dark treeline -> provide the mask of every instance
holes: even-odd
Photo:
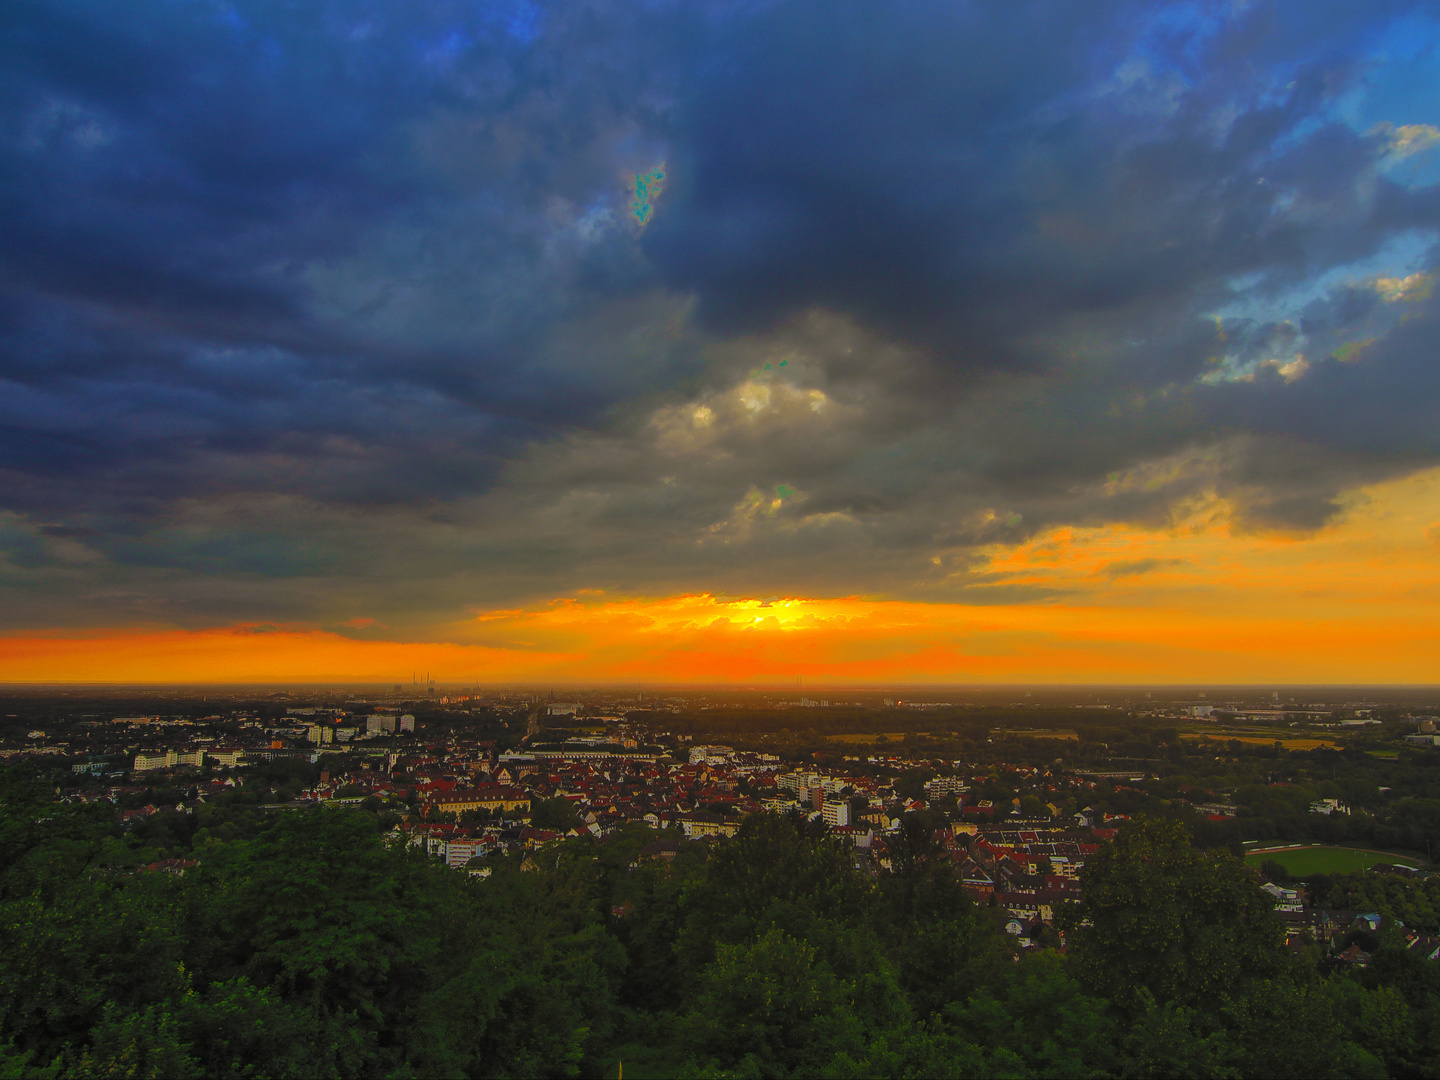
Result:
[[[181,875],[135,867],[157,838],[118,833],[110,807],[58,805],[50,788],[13,769],[4,779],[0,895],[6,961],[0,981],[4,1076],[336,1076],[614,1076],[623,1061],[627,1076],[1434,1076],[1440,1043],[1440,968],[1407,953],[1393,927],[1382,927],[1364,971],[1329,970],[1317,950],[1288,953],[1269,899],[1231,855],[1197,848],[1178,821],[1136,821],[1087,863],[1085,909],[1065,912],[1069,951],[1016,954],[995,910],[971,904],[959,888],[926,813],[908,816],[891,849],[896,873],[874,877],[856,868],[853,850],[796,818],[756,816],[730,841],[685,846],[673,860],[641,858],[654,833],[632,825],[600,843],[578,840],[492,861],[488,879],[455,872],[390,839],[379,815],[362,810],[262,811],[242,797],[205,806],[199,828],[163,839],[194,863]]]

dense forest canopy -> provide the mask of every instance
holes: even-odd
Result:
[[[202,807],[188,836],[119,833],[108,809],[58,804],[32,773],[15,767],[4,776],[0,887],[5,956],[0,995],[5,1076],[518,1076],[686,1075],[695,1076],[1434,1076],[1440,1043],[1440,967],[1405,950],[1390,919],[1374,934],[1372,963],[1360,971],[1332,967],[1317,950],[1287,951],[1269,896],[1228,851],[1200,847],[1178,821],[1138,819],[1086,865],[1084,905],[1061,914],[1068,949],[1018,953],[996,910],[970,902],[933,839],[933,811],[908,816],[895,844],[894,874],[858,870],[852,849],[798,816],[756,815],[730,841],[682,844],[673,859],[641,857],[656,834],[641,826],[492,859],[486,879],[450,870],[395,840],[381,814],[364,808],[263,812],[240,791]],[[144,872],[159,840],[186,847],[184,873]]]

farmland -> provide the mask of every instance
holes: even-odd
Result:
[[[1180,738],[1187,740],[1205,740],[1224,743],[1235,741],[1248,745],[1263,746],[1271,746],[1278,741],[1288,750],[1308,751],[1324,747],[1338,749],[1341,744],[1335,739],[1323,737],[1284,737],[1278,738],[1273,734],[1259,734],[1248,732],[1204,731],[1206,732],[1182,732]]]

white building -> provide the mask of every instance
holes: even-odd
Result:
[[[851,822],[850,807],[848,801],[839,800],[825,802],[821,809],[821,815],[824,823],[832,828],[836,827],[849,826]]]
[[[1280,911],[1293,912],[1303,911],[1297,890],[1283,888],[1272,883],[1266,882],[1261,887],[1275,899],[1276,909]]]
[[[441,844],[447,866],[458,869],[466,866],[472,858],[485,853],[487,843],[482,839],[476,839],[457,839]]]
[[[817,773],[793,772],[782,775],[777,778],[777,786],[781,789],[799,793],[803,789],[824,786],[824,778]]]
[[[408,732],[413,733],[416,728],[416,717],[412,714],[404,714],[399,717],[399,730],[402,732]]]
[[[395,716],[380,714],[367,715],[366,728],[368,734],[384,734],[393,733],[396,729],[397,720]]]
[[[923,784],[925,793],[930,799],[954,794],[961,794],[967,791],[968,787],[960,777],[952,776],[937,776]]]
[[[690,764],[701,763],[714,763],[719,764],[727,762],[733,757],[734,751],[732,747],[715,745],[711,746],[702,745],[690,747],[688,760]]]

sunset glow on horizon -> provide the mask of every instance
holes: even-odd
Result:
[[[420,671],[444,683],[737,683],[835,685],[1030,683],[1435,683],[1440,645],[1440,570],[1433,555],[1440,541],[1440,470],[1359,493],[1345,521],[1312,537],[1235,536],[1220,521],[1156,531],[1120,527],[1055,529],[1023,545],[992,548],[973,572],[997,589],[1017,584],[1047,587],[1052,598],[1040,603],[964,604],[850,597],[736,597],[706,593],[624,598],[594,590],[523,607],[484,610],[440,629],[431,640],[395,640],[377,620],[361,616],[335,627],[253,623],[196,630],[152,629],[9,635],[0,651],[0,680],[162,683],[405,681]]]

